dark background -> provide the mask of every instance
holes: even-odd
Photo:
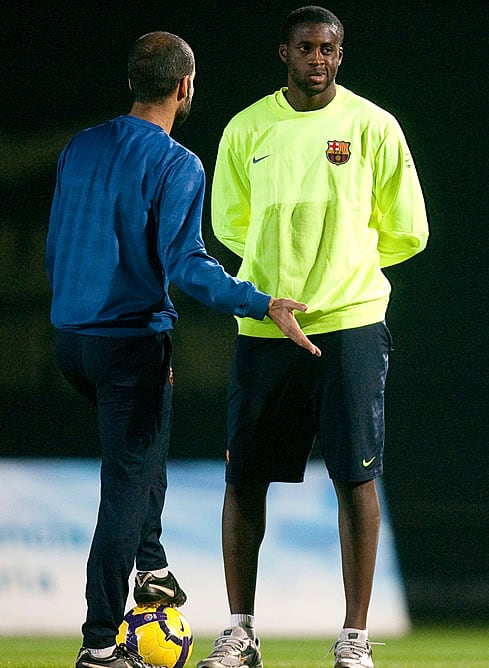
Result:
[[[420,256],[387,272],[394,286],[388,321],[395,341],[387,392],[387,441],[385,486],[413,621],[454,619],[463,622],[489,621],[488,381],[487,327],[488,245],[487,222],[487,53],[488,11],[486,2],[372,2],[367,5],[337,0],[326,5],[343,21],[346,34],[339,82],[391,111],[400,120],[413,152],[426,198],[431,230],[429,248]],[[82,1],[38,5],[3,3],[0,16],[2,30],[0,152],[0,271],[1,345],[0,402],[2,414],[1,454],[8,457],[98,456],[94,413],[65,387],[55,367],[49,316],[49,291],[43,268],[44,244],[57,155],[73,132],[129,110],[130,100],[126,85],[126,54],[132,41],[155,28],[178,33],[193,46],[197,62],[196,90],[191,118],[173,135],[202,158],[210,182],[220,131],[235,112],[286,83],[286,73],[276,54],[282,17],[301,2],[147,2],[93,3]],[[224,449],[226,383],[236,328],[233,319],[210,311],[180,293],[174,293],[181,317],[175,332],[175,419],[172,458],[221,457]],[[203,226],[208,249],[232,272],[237,269],[237,260],[212,238],[207,200]]]

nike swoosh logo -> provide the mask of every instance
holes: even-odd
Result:
[[[175,591],[172,589],[162,586],[154,584],[150,584],[149,587],[152,589],[156,589],[161,591],[171,597],[175,597]]]
[[[268,157],[269,157],[270,154],[267,154],[267,155],[257,158],[253,157],[253,164],[255,164],[263,160]]]
[[[376,458],[376,456],[375,456],[370,459],[371,460],[366,461],[365,459],[362,460],[362,464],[364,468],[368,468],[373,462]]]

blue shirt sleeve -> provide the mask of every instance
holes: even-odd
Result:
[[[160,195],[156,203],[155,217],[159,221],[158,242],[158,252],[163,269],[170,281],[183,291],[199,301],[214,309],[242,317],[250,317],[262,320],[267,312],[270,296],[257,290],[251,282],[239,280],[227,273],[219,262],[208,254],[202,238],[201,228],[202,212],[205,189],[205,178],[204,171],[199,159],[193,153],[185,153],[173,162],[162,183]]]

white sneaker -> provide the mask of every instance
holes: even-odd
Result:
[[[366,633],[362,634],[353,632],[346,632],[342,631],[339,638],[334,645],[334,649],[335,661],[334,668],[374,668],[372,657],[371,642],[366,638]]]
[[[259,648],[259,640],[252,640],[242,627],[238,626],[231,629],[226,629],[221,636],[216,639],[214,644],[214,648],[208,657],[197,663],[197,668],[232,668],[246,666],[253,668],[263,668],[263,665]]]

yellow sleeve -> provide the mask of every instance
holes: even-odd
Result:
[[[379,236],[378,245],[381,267],[386,267],[403,262],[423,250],[426,246],[429,232],[423,195],[412,157],[402,132],[397,123],[393,122],[382,142],[375,159],[374,204],[377,221],[375,225]]]
[[[243,257],[246,238],[251,215],[250,202],[250,186],[244,165],[234,152],[231,146],[225,133],[220,141],[212,185],[211,208],[212,225],[215,236],[227,247],[239,256]]]

